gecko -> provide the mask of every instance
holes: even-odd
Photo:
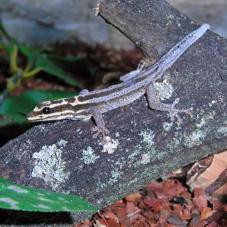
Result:
[[[87,121],[93,118],[95,122],[95,126],[91,129],[94,133],[93,137],[97,137],[101,132],[103,136],[108,135],[109,131],[105,125],[103,114],[107,112],[130,104],[144,95],[146,95],[149,108],[155,110],[168,112],[170,116],[171,121],[177,120],[180,125],[183,121],[178,113],[183,113],[190,114],[188,109],[177,109],[176,106],[179,103],[180,99],[176,98],[174,102],[170,104],[162,103],[159,99],[153,83],[162,78],[164,72],[172,66],[187,49],[205,34],[210,27],[208,24],[204,24],[190,33],[179,42],[158,60],[152,65],[144,69],[143,67],[139,67],[135,70],[127,74],[120,77],[121,82],[103,89],[93,91],[89,91],[85,89],[80,92],[78,96],[43,102],[36,106],[27,116],[27,120],[31,122],[54,121],[67,119]]]

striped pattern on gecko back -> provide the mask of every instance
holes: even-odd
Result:
[[[172,121],[176,118],[180,121],[181,120],[178,114],[180,112],[188,113],[186,110],[179,110],[174,106],[179,102],[178,98],[173,104],[162,104],[158,99],[154,87],[154,82],[161,78],[164,72],[173,65],[184,52],[194,43],[205,34],[205,33],[209,28],[209,24],[204,24],[188,35],[178,43],[169,51],[158,60],[155,64],[145,69],[138,69],[125,75],[120,78],[122,82],[104,89],[89,92],[88,90],[84,90],[77,96],[51,101],[44,102],[35,107],[31,113],[29,113],[27,117],[28,121],[53,121],[65,119],[78,120],[89,120],[92,116],[96,123],[98,131],[107,132],[102,115],[104,113],[120,107],[125,106],[133,102],[146,93],[147,96],[149,107],[156,110],[164,111],[168,111]]]

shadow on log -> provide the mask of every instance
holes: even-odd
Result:
[[[106,141],[105,146],[101,142],[101,138],[93,139],[90,130],[94,123],[90,122],[62,121],[35,126],[17,138],[8,143],[0,149],[0,170],[1,176],[22,184],[63,192],[74,193],[84,198],[100,208],[129,193],[140,188],[147,183],[170,172],[217,151],[222,150],[227,147],[227,129],[226,110],[227,88],[227,41],[214,33],[209,31],[197,42],[175,63],[173,67],[164,74],[163,80],[156,84],[163,102],[170,103],[176,98],[180,98],[179,108],[192,108],[193,117],[182,115],[184,124],[180,127],[175,123],[171,122],[166,112],[152,111],[148,107],[144,96],[132,104],[107,113],[104,118],[112,140]],[[181,14],[164,1],[158,0],[127,1],[121,0],[100,0],[98,12],[103,18],[121,31],[143,50],[148,63],[166,52],[186,35],[195,29],[197,25],[189,19]],[[79,215],[75,215],[75,220],[80,220]]]

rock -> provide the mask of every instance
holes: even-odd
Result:
[[[95,15],[96,1],[88,0],[54,0],[50,1],[44,0],[35,1],[23,0],[24,1],[16,0],[2,0],[0,6],[0,17],[7,31],[20,42],[28,43],[37,46],[46,46],[58,42],[74,42],[81,41],[91,45],[100,44],[105,44],[119,48],[130,48],[134,46],[128,39],[115,29],[111,28],[100,18]]]

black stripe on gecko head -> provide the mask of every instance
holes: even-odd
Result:
[[[73,105],[68,104],[64,104],[60,106],[59,105],[55,106],[51,106],[53,107],[46,105],[42,104],[37,107],[35,107],[33,111],[27,115],[27,120],[30,121],[34,122],[37,121],[51,121],[67,119],[80,120],[90,119],[91,115],[90,112],[83,109],[81,109],[75,110]]]
[[[36,117],[42,115],[46,115],[54,113],[59,113],[64,111],[65,110],[72,110],[73,112],[73,106],[72,106],[69,104],[65,104],[54,106],[52,106],[53,102],[50,102],[52,103],[48,105],[45,103],[42,104],[42,103],[38,105],[34,109],[29,115],[31,117]]]

